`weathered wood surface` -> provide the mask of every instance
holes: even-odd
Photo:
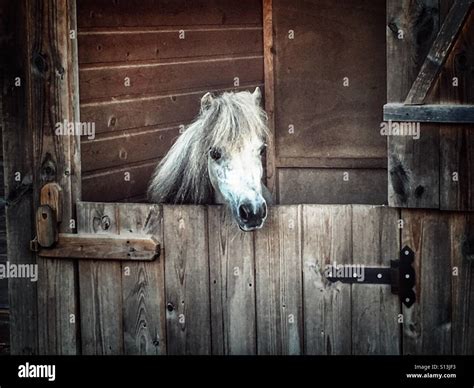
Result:
[[[462,125],[474,121],[472,110],[472,74],[469,70],[472,66],[471,50],[474,30],[474,17],[472,13],[466,18],[466,11],[469,0],[457,2],[459,9],[452,8],[454,1],[425,0],[417,2],[389,0],[388,5],[387,24],[388,103],[385,107],[385,119],[405,121],[428,121],[433,123],[421,125],[421,139],[399,136],[389,136],[389,205],[397,207],[430,208],[449,210],[474,210],[472,170],[473,141],[471,125]],[[426,99],[427,105],[400,107],[419,71],[423,61],[431,61],[427,57],[440,25],[446,18],[451,9],[451,15],[458,14],[458,21],[467,18],[463,28],[457,33],[456,23],[449,22],[452,37],[445,53],[439,52],[441,39],[433,46],[433,50],[446,59],[432,58],[438,64],[430,71],[422,70],[423,75],[415,85],[410,100],[416,102],[427,92],[430,80],[439,73],[439,80]],[[402,31],[404,39],[398,39]]]
[[[302,252],[304,308],[304,337],[305,341],[304,354],[338,355],[351,353],[351,286],[347,284],[329,282],[325,277],[325,271],[328,265],[345,265],[352,264],[352,224],[352,209],[350,205],[332,206],[323,206],[303,205],[303,242]]]
[[[386,104],[384,107],[384,120],[387,121],[391,120],[398,122],[416,122],[439,123],[474,123],[474,105],[451,105],[447,104],[443,105],[415,105],[393,104]],[[451,132],[457,132],[453,129],[450,129]]]
[[[132,1],[127,3],[89,0],[78,3],[81,122],[95,124],[96,136],[93,140],[83,136],[83,198],[90,201],[119,201],[144,196],[154,166],[167,152],[177,137],[182,126],[189,124],[199,111],[200,99],[205,92],[228,90],[252,90],[264,82],[262,16],[262,2],[258,0],[230,1],[219,0],[188,2]],[[131,172],[134,182],[122,182],[123,172]]]
[[[32,183],[32,166],[33,154],[32,139],[33,133],[31,127],[27,125],[27,105],[26,76],[28,70],[26,49],[24,45],[26,40],[25,31],[21,28],[24,24],[25,12],[25,2],[21,1],[16,2],[2,1],[0,28],[9,30],[1,37],[0,76],[2,83],[2,113],[3,153],[6,157],[4,161],[5,197],[6,231],[8,238],[7,250],[8,260],[13,264],[36,264],[36,258],[29,249],[29,243],[34,233],[34,217]],[[11,353],[21,355],[38,354],[38,333],[37,284],[25,279],[11,279],[8,281],[10,325],[16,329],[11,331]],[[17,76],[23,81],[23,87],[15,87],[14,83]],[[17,173],[21,173],[19,182],[14,179]],[[19,133],[24,133],[20,138]]]
[[[434,86],[436,78],[449,55],[455,43],[456,38],[461,30],[473,3],[473,0],[456,0],[452,5],[442,24],[438,34],[424,61],[419,73],[410,90],[404,104],[422,104],[425,100],[430,89]]]
[[[159,355],[166,354],[165,309],[164,250],[161,245],[160,257],[153,262],[122,262],[122,297],[124,341],[124,354],[155,354]],[[162,208],[156,205],[134,204],[121,204],[119,215],[120,235],[125,237],[149,235],[161,242],[163,241],[163,215]]]
[[[204,206],[163,206],[163,215],[165,258],[166,329],[168,354],[211,354],[211,329],[208,244],[207,219],[207,212]]]
[[[267,124],[271,135],[271,143],[268,144],[265,156],[266,168],[266,184],[275,201],[278,195],[276,179],[277,179],[275,160],[276,157],[275,152],[275,93],[274,54],[274,37],[273,14],[273,0],[263,0],[263,45],[264,67],[264,80],[265,86],[264,90],[265,100],[265,108],[268,118]]]
[[[474,224],[471,215],[437,211],[403,210],[361,205],[296,205],[270,207],[266,226],[254,233],[241,233],[222,206],[164,206],[145,204],[112,204],[79,202],[77,208],[79,233],[94,233],[98,237],[142,238],[148,236],[161,242],[161,257],[153,262],[80,260],[78,290],[81,310],[75,321],[81,328],[82,354],[262,354],[472,354],[474,257]],[[398,259],[400,248],[406,244],[414,250],[417,276],[417,302],[410,308],[401,307],[397,296],[390,293],[390,286],[332,283],[325,279],[327,266],[344,264],[388,267],[390,259]]]
[[[375,354],[384,355],[400,353],[400,326],[398,322],[398,315],[400,311],[400,302],[391,292],[390,286],[352,284],[352,354]],[[390,267],[390,260],[398,259],[400,247],[398,222],[399,218],[399,210],[380,207],[352,206],[352,247],[353,263],[373,267]]]
[[[80,139],[75,136],[55,136],[53,131],[57,123],[77,122],[79,118],[77,60],[77,39],[70,39],[70,32],[76,30],[76,1],[56,1],[51,0],[42,2],[25,1],[23,18],[20,25],[24,27],[24,38],[18,47],[20,52],[25,49],[25,77],[22,84],[25,89],[27,106],[26,115],[26,130],[22,128],[17,129],[28,146],[24,148],[32,147],[31,164],[31,178],[33,190],[33,208],[37,208],[40,203],[40,189],[46,183],[53,181],[59,184],[63,193],[63,208],[62,215],[65,221],[59,225],[59,232],[72,232],[69,221],[75,218],[73,205],[80,197],[81,190]],[[75,354],[79,352],[78,329],[73,317],[77,316],[76,294],[77,290],[75,264],[69,260],[57,261],[37,258],[39,276],[38,285],[38,345],[40,354]],[[28,214],[17,214],[22,223],[28,223],[27,219]],[[31,232],[25,232],[25,238],[32,238]],[[19,155],[24,156],[24,150],[18,150]],[[14,233],[18,233],[22,227],[17,227]]]
[[[257,331],[258,355],[273,355],[278,354],[291,355],[304,354],[303,310],[302,247],[302,237],[301,206],[271,207],[264,229],[255,233],[255,259],[257,318]]]
[[[404,322],[404,328],[403,349],[405,354],[451,354],[452,322],[451,314],[452,298],[452,269],[450,257],[453,242],[460,243],[459,238],[450,235],[449,217],[438,212],[429,212],[418,210],[408,211],[402,210],[402,217],[404,224],[402,231],[402,245],[408,245],[415,253],[415,269],[417,276],[416,295],[417,301],[410,309],[403,306]]]
[[[152,262],[120,261],[122,262],[79,261],[82,308],[84,321],[81,327],[83,331],[83,354],[166,354],[164,281],[163,251],[159,258]],[[95,233],[96,237],[130,239],[147,236],[162,241],[162,208],[155,205],[139,204],[122,204],[78,203],[79,232]],[[106,324],[110,319],[111,325]]]
[[[110,260],[126,260],[153,261],[159,253],[160,245],[153,237],[149,238],[137,237],[121,236],[99,237],[94,234],[81,233],[80,235],[76,234],[58,234],[56,244],[52,247],[54,241],[49,245],[42,245],[38,234],[38,243],[48,249],[41,249],[38,254],[42,257],[53,258],[60,258],[64,257],[83,260],[91,259]]]
[[[387,11],[386,45],[387,53],[387,103],[402,103],[405,99],[434,40],[439,30],[439,0],[423,0],[414,2],[407,0],[387,0]],[[422,208],[439,208],[439,124],[421,124],[421,136],[418,140],[407,136],[388,136],[388,202],[390,206],[397,207]],[[436,95],[428,102],[438,102]]]
[[[122,316],[122,288],[121,284],[122,270],[120,262],[108,262],[93,260],[82,260],[78,262],[81,315],[80,321],[81,329],[82,354],[91,355],[101,355],[120,354],[124,353],[123,323]],[[98,236],[119,233],[119,210],[117,204],[83,203],[77,203],[78,233],[93,233]]]
[[[440,130],[440,208],[444,210],[474,210],[474,137],[473,124],[469,125],[441,125]],[[471,104],[471,110],[474,106],[474,74],[471,70],[474,65],[474,56],[469,53],[474,52],[474,14],[472,10],[470,16],[466,22],[456,42],[440,76],[440,98],[442,104],[452,104],[456,106],[460,104]],[[445,7],[449,8],[449,2],[445,2]],[[473,116],[471,122],[474,122]]]
[[[209,255],[211,290],[211,306],[213,351],[217,353],[230,354],[256,354],[256,331],[255,262],[255,256],[253,234],[241,232],[235,225],[227,212],[222,212],[220,207],[210,207],[208,213]]]

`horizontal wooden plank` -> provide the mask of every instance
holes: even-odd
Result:
[[[131,131],[115,132],[111,134],[103,134],[106,136],[100,136],[94,140],[89,140],[81,142],[81,151],[82,171],[86,172],[103,169],[117,167],[146,160],[155,159],[164,157],[173,143],[179,135],[179,127],[173,127],[171,128],[160,128]]]
[[[225,90],[254,90],[256,86],[263,88],[262,83],[257,84],[243,85],[238,88],[197,90],[192,92],[171,94],[166,96],[152,96],[130,99],[120,99],[99,103],[81,104],[81,121],[88,123],[95,123],[95,127],[96,133],[137,128],[170,124],[174,123],[178,125],[187,124],[198,114],[200,107],[200,98],[208,91],[219,93]]]
[[[152,237],[141,238],[130,236],[110,235],[105,237],[94,234],[81,233],[79,234],[59,234],[59,239],[54,247],[40,249],[39,256],[48,258],[63,259],[122,260],[128,260],[151,261],[155,259],[160,252],[160,244],[156,239]]]
[[[360,168],[364,169],[371,168],[387,168],[387,158],[330,158],[296,157],[279,157],[276,161],[276,167],[279,168],[348,168],[355,169]]]
[[[195,0],[191,2],[186,0],[161,1],[157,0],[130,0],[124,1],[102,0],[80,0],[77,6],[78,27],[81,29],[95,27],[110,27],[123,26],[128,27],[192,25],[225,25],[248,24],[258,25],[262,23],[262,10],[261,1],[257,0]]]
[[[253,27],[190,29],[185,27],[183,37],[181,27],[162,31],[153,30],[149,31],[123,31],[111,30],[100,32],[88,32],[80,33],[78,37],[79,59],[80,64],[140,61],[151,60],[160,60],[174,58],[184,58],[252,54],[262,54],[263,50],[262,33],[262,27]]]
[[[421,122],[444,123],[474,123],[474,105],[408,105],[392,103],[384,105],[384,121],[402,121]]]
[[[284,204],[298,204],[302,203],[311,204],[385,204],[387,201],[387,171],[384,169],[335,169],[283,168],[278,170],[278,185],[279,203]]]
[[[233,87],[237,78],[239,84],[258,83],[263,82],[263,57],[259,55],[234,58],[228,58],[191,60],[180,62],[164,63],[150,63],[138,65],[126,65],[84,68],[80,70],[80,93],[81,103],[99,99],[114,99],[118,97],[163,94],[167,94],[199,88],[209,89]]]
[[[152,174],[159,160],[155,160],[133,165],[124,166],[118,169],[110,170],[103,170],[99,172],[95,172],[90,174],[83,174],[82,181],[82,199],[86,201],[101,201],[108,202],[125,200],[129,198],[145,195],[148,184]]]

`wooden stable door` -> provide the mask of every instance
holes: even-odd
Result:
[[[81,202],[77,204],[78,234],[92,234],[99,238],[143,238],[150,235],[160,243],[160,256],[153,261],[78,260],[77,276],[73,285],[80,307],[77,320],[81,354],[395,354],[469,354],[474,351],[472,339],[472,256],[466,243],[472,236],[472,225],[465,215],[435,211],[398,210],[385,207],[357,205],[292,205],[272,207],[264,229],[252,233],[240,232],[223,207],[215,206],[169,206]],[[415,252],[416,302],[409,308],[401,304],[397,295],[392,294],[390,285],[331,282],[326,279],[328,265],[362,265],[368,267],[390,267],[390,261],[398,258],[399,252],[406,245]],[[58,300],[50,299],[45,309],[53,311]],[[55,264],[66,259],[47,259]],[[58,315],[56,326],[64,318]],[[61,340],[57,335],[49,341]]]

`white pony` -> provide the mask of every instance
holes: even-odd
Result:
[[[265,150],[268,133],[266,125],[266,114],[260,106],[261,98],[260,88],[256,88],[254,92],[227,92],[215,97],[208,92],[201,98],[201,110],[195,121],[182,133],[163,160],[158,165],[149,186],[148,193],[150,201],[157,203],[186,204],[226,204],[241,230],[248,231],[261,228],[267,216],[267,204],[271,198],[267,189],[262,182],[263,169],[261,158]]]

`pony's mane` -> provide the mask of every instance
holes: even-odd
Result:
[[[193,123],[189,125],[176,141],[164,159],[160,162],[155,171],[148,189],[148,198],[155,203],[173,203],[208,204],[213,202],[213,191],[208,172],[208,151],[213,147],[218,147],[230,152],[238,147],[245,141],[249,141],[257,136],[263,140],[267,137],[266,114],[257,104],[253,95],[249,92],[226,92],[219,96],[213,97],[209,105],[202,109]]]

